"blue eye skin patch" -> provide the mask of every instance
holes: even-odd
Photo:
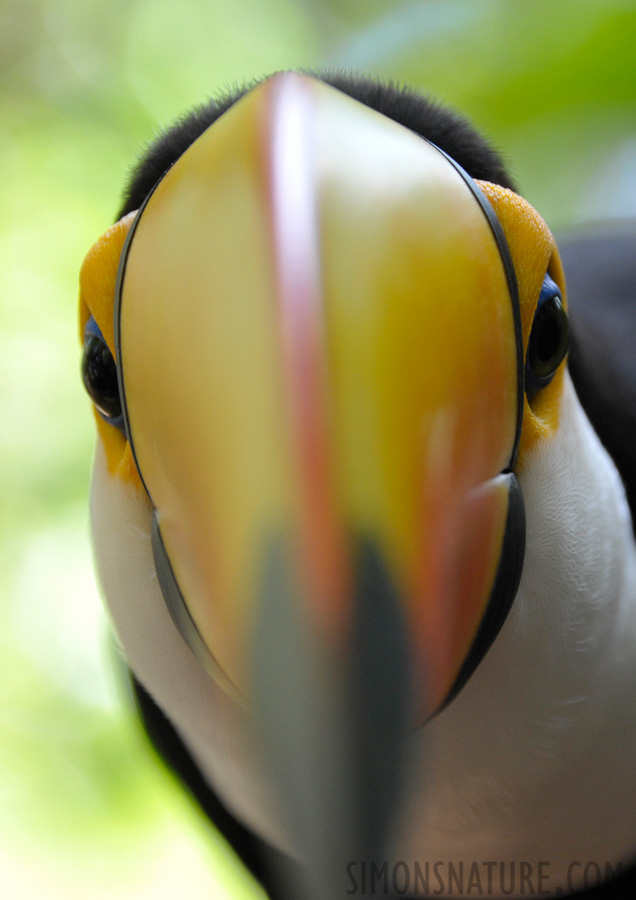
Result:
[[[537,305],[537,310],[535,311],[535,315],[544,303],[553,296],[557,295],[560,301],[561,299],[561,292],[558,286],[548,274],[546,273]]]

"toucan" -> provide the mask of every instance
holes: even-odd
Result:
[[[88,251],[80,275],[81,372],[98,425],[90,508],[97,573],[143,722],[154,744],[272,898],[574,895],[629,896],[636,855],[636,559],[632,513],[636,495],[636,365],[634,361],[634,227],[566,241],[562,254],[541,215],[520,195],[498,152],[464,118],[408,88],[347,73],[281,72],[195,109],[154,140],[133,169],[117,220]]]

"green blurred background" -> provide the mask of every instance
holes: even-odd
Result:
[[[284,67],[347,66],[409,82],[464,111],[503,150],[526,196],[557,231],[592,219],[636,215],[636,4],[609,0],[450,0],[410,3],[381,0],[95,0],[2,0],[0,7],[0,339],[0,587],[0,897],[5,898],[85,898],[253,897],[258,895],[165,772],[152,759],[112,674],[108,634],[92,574],[86,509],[93,436],[91,412],[79,382],[76,325],[77,272],[85,251],[114,218],[124,177],[139,148],[176,115],[219,89]]]

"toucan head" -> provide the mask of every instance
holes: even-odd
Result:
[[[393,88],[285,72],[259,83],[206,119],[202,112],[158,143],[132,181],[123,215],[91,248],[82,267],[80,311],[84,381],[94,405],[102,456],[109,476],[146,505],[154,568],[172,624],[195,664],[225,697],[252,719],[290,831],[298,834],[301,857],[317,846],[318,863],[345,839],[365,854],[379,852],[404,778],[409,737],[439,715],[470,680],[493,644],[514,602],[524,563],[525,519],[522,483],[525,460],[557,427],[568,331],[563,274],[553,237],[538,213],[516,193],[495,154],[469,128],[425,101]]]

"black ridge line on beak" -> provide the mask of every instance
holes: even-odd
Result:
[[[472,644],[449,693],[436,715],[449,705],[465,685],[492,645],[506,619],[518,590],[524,563],[526,540],[526,520],[523,493],[516,474],[512,472],[506,474],[509,480],[508,491],[508,507],[503,540],[495,578],[487,606]]]
[[[427,141],[446,158],[462,178],[480,206],[490,226],[497,245],[507,281],[512,308],[517,360],[517,415],[515,435],[508,466],[505,472],[514,470],[516,463],[521,434],[524,405],[524,372],[525,366],[518,284],[513,261],[502,226],[489,200],[471,176],[451,156],[431,142]]]
[[[126,398],[123,359],[121,351],[121,319],[122,291],[128,257],[134,236],[142,215],[160,183],[170,170],[168,169],[161,177],[146,197],[130,227],[121,252],[116,281],[114,304],[114,337],[118,386],[122,407],[122,413],[125,432],[139,477],[153,507],[151,530],[151,541],[154,563],[163,597],[171,617],[177,629],[191,651],[207,670],[215,673],[216,677],[223,676],[231,687],[236,690],[212,655],[199,630],[191,614],[177,581],[161,535],[156,508],[145,480],[136,454]]]
[[[489,200],[471,176],[453,158],[431,142],[427,141],[445,157],[463,179],[477,201],[489,224],[496,242],[506,277],[512,307],[517,363],[517,410],[515,434],[508,467],[501,472],[509,478],[509,499],[503,541],[494,581],[485,611],[472,644],[447,697],[431,718],[443,711],[460,692],[485,656],[502,628],[514,601],[520,582],[525,557],[526,537],[526,524],[525,507],[522,490],[514,470],[517,459],[522,427],[524,404],[524,376],[525,366],[518,284],[513,261],[502,226]]]
[[[198,660],[204,664],[206,669],[219,673],[220,668],[203,639],[185,601],[173,570],[160,532],[156,509],[152,514],[151,533],[151,541],[154,563],[158,579],[166,605],[176,627],[190,649]]]
[[[124,243],[120,257],[116,281],[114,301],[114,330],[115,358],[118,381],[118,386],[122,409],[123,421],[127,440],[129,444],[135,465],[141,481],[151,502],[154,506],[151,495],[146,484],[137,458],[131,429],[126,398],[123,359],[121,351],[121,312],[123,284],[128,257],[133,239],[143,213],[159,185],[169,170],[167,170],[161,177],[146,197],[132,223]]]

